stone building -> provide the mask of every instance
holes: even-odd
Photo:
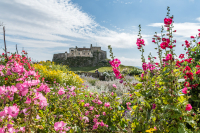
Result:
[[[69,53],[66,51],[65,53],[61,53],[55,54],[54,53],[52,62],[60,63],[71,66],[71,67],[75,67],[92,66],[105,66],[105,63],[107,63],[107,52],[102,50],[101,51],[101,47],[93,47],[91,43],[91,45],[90,48],[84,48],[86,47],[80,48],[77,47],[77,46],[74,48],[69,48]],[[80,63],[81,62],[83,63]]]

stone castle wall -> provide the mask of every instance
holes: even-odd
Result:
[[[109,61],[108,63],[107,55],[106,51],[101,50],[101,47],[92,47],[92,45],[91,44],[91,48],[71,48],[69,49],[69,53],[65,52],[66,53],[62,53],[54,54],[53,57],[53,62],[65,65],[68,65],[70,67],[79,67],[96,66],[110,66]]]

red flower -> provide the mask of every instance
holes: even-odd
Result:
[[[8,80],[8,78],[5,78],[5,80]]]
[[[179,57],[179,58],[183,59],[181,58],[184,58],[184,54],[180,54]]]
[[[4,53],[1,54],[4,55]]]
[[[197,75],[200,74],[200,70],[199,69],[196,73]]]
[[[172,23],[172,19],[170,18],[165,18],[164,20],[164,24],[169,25]]]
[[[196,38],[193,36],[191,36],[191,38]]]

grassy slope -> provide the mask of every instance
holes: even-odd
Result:
[[[98,67],[71,67],[70,70],[73,71],[78,71],[91,72],[95,72],[96,68],[97,70],[98,68],[99,72],[109,71],[112,71],[112,67],[111,66],[109,67],[100,67],[96,66]],[[124,69],[125,68],[129,69],[130,70],[134,68],[135,68],[137,67],[129,66],[120,65],[120,70]]]

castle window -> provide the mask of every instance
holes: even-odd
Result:
[[[80,56],[80,53],[79,54]]]
[[[89,56],[89,53],[88,54]]]
[[[84,54],[85,56],[85,53]]]

